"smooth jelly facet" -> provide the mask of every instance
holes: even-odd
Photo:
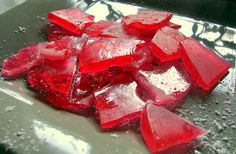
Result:
[[[91,25],[93,22],[94,16],[87,14],[79,9],[77,8],[70,8],[72,9],[68,9],[53,11],[48,13],[48,18],[51,22],[56,24],[64,28],[73,33],[77,34],[81,34],[87,26]]]
[[[198,137],[204,134],[205,132],[204,130],[187,121],[175,114],[169,111],[164,108],[151,104],[147,104],[142,114],[140,125],[141,129],[142,135],[147,146],[151,152],[156,153],[165,150],[174,146],[177,146],[184,143],[188,143],[192,141]]]
[[[92,39],[88,40],[82,51],[79,54],[79,70],[83,73],[95,72],[99,72],[107,70],[111,67],[114,66],[124,66],[133,62],[140,60],[141,56],[137,52],[139,48],[142,48],[145,44],[145,42],[140,40],[132,39],[109,38],[108,38],[100,38],[96,39]]]
[[[95,95],[96,100],[95,105],[96,103],[96,109],[98,110],[101,127],[105,129],[112,128],[113,128],[120,125],[127,124],[134,120],[139,119],[142,111],[142,107],[143,107],[145,103],[136,95],[136,88],[137,84],[135,82],[130,76],[123,74],[121,74],[115,78],[111,84],[96,92]]]
[[[231,64],[216,54],[215,52],[199,43],[199,42],[191,38],[188,38],[182,43],[184,48],[183,52],[181,52],[182,60],[186,69],[189,73],[194,81],[198,84],[198,86],[206,90],[210,90],[216,86],[223,77],[227,74],[228,70],[231,66]]]

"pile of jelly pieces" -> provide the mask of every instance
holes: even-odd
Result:
[[[1,75],[6,79],[12,79],[24,75],[30,88],[42,95],[54,107],[82,115],[94,115],[100,123],[101,127],[105,130],[113,130],[119,128],[125,128],[133,123],[138,123],[143,138],[149,150],[154,153],[163,153],[172,149],[192,142],[200,136],[205,135],[205,130],[180,117],[173,113],[181,104],[186,95],[195,87],[208,92],[212,91],[222,78],[226,76],[231,65],[230,63],[223,59],[210,49],[193,39],[185,36],[178,31],[181,26],[171,23],[172,13],[161,11],[142,11],[137,14],[126,16],[117,21],[110,20],[94,22],[94,16],[88,14],[78,9],[65,9],[47,13],[50,23],[48,26],[48,41],[34,44],[20,50],[15,54],[9,57],[3,61]]]

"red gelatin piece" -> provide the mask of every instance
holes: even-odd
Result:
[[[149,36],[153,36],[157,30],[169,24],[169,20],[171,19],[172,15],[172,14],[168,12],[156,11],[142,11],[135,15],[132,15],[126,16],[122,19],[122,23],[128,32],[132,34],[137,35],[137,32],[141,33],[140,34],[140,35]]]
[[[198,84],[199,87],[206,90],[210,90],[215,87],[222,78],[227,74],[228,70],[231,66],[231,64],[216,54],[215,52],[199,43],[199,42],[191,38],[187,38],[182,44],[184,48],[184,49],[181,56],[182,56],[182,60],[186,69],[189,73],[194,81]]]
[[[101,34],[98,36],[102,37],[106,37],[110,38],[108,37],[121,38],[129,38],[136,37],[128,34],[120,23],[115,23],[117,24],[114,24],[108,27],[101,31]]]
[[[194,140],[198,137],[205,134],[205,131],[202,129],[189,122],[169,111],[161,107],[156,106],[152,104],[147,104],[142,114],[140,124],[142,135],[146,144],[151,152],[156,153],[184,143],[188,143]]]
[[[20,76],[22,74],[28,71],[32,68],[39,65],[43,62],[43,59],[41,58],[37,48],[37,45],[32,45],[17,51],[19,52],[9,57],[3,61],[1,74],[2,74],[3,77],[7,78]]]
[[[77,60],[75,56],[71,57],[69,57],[65,60],[51,61],[45,61],[46,63],[40,67],[38,67],[34,69],[29,73],[28,74],[28,79],[27,79],[30,86],[39,90],[47,94],[57,93],[59,95],[68,96],[70,92],[74,74],[75,73],[76,65],[76,60]]]
[[[73,9],[68,9],[53,11],[49,13],[48,14],[48,18],[51,22],[56,24],[68,30],[73,33],[80,34],[84,31],[85,28],[93,23],[94,16],[87,14],[79,9],[77,8],[71,8]]]
[[[188,93],[191,87],[191,80],[189,76],[185,71],[184,68],[180,62],[181,61],[172,61],[174,62],[163,64],[158,66],[154,66],[152,70],[140,70],[132,74],[137,82],[142,90],[143,90],[143,96],[149,96],[143,99],[147,100],[145,99],[150,99],[157,105],[162,106],[170,110],[171,110],[177,107],[182,100]]]
[[[72,51],[71,50],[71,49],[73,45],[73,37],[62,37],[64,38],[55,41],[39,43],[38,46],[38,50],[40,53],[40,55],[47,59],[52,60],[60,60],[64,59],[70,55]]]
[[[48,27],[48,40],[50,41],[54,41],[62,38],[66,36],[78,36],[80,35],[71,32],[59,26],[52,23],[50,23]]]
[[[132,39],[109,38],[108,38],[102,38],[98,39],[89,39],[83,49],[79,54],[79,70],[83,73],[96,72],[100,72],[108,69],[113,66],[123,66],[139,60],[141,57],[138,53],[137,55],[137,50],[141,48],[145,45],[145,42],[140,40]]]
[[[114,21],[110,20],[106,21],[103,20],[99,21],[97,23],[93,23],[93,24],[87,27],[86,26],[85,33],[91,37],[96,37],[106,28],[114,24]]]
[[[168,27],[164,27],[156,32],[155,36],[154,36],[149,45],[152,50],[154,55],[159,58],[161,62],[168,61],[181,58],[180,57],[180,53],[182,49],[183,50],[180,42],[184,40],[185,40],[185,36],[181,34],[177,31],[173,29]]]
[[[121,125],[128,124],[132,121],[137,119],[140,118],[140,117],[144,103],[136,94],[136,87],[137,85],[130,76],[123,74],[121,74],[115,78],[111,84],[96,92],[95,95],[96,100],[95,102],[99,115],[100,123],[102,127],[102,128],[107,129],[116,127]]]

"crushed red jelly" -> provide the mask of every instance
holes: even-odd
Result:
[[[94,23],[91,25],[87,27],[86,26],[85,33],[91,37],[95,37],[99,36],[99,35],[103,30],[112,25],[115,23],[113,20],[105,21],[106,20],[103,20],[99,21],[95,23]]]
[[[188,93],[191,87],[191,81],[189,76],[185,71],[180,61],[172,61],[174,62],[166,63],[162,64],[158,66],[152,66],[154,67],[150,70],[140,70],[132,74],[139,85],[143,90],[143,93],[147,93],[144,95],[149,97],[143,99],[150,99],[154,101],[154,104],[162,106],[167,108],[171,110],[180,105],[181,104],[179,104],[182,100]]]
[[[136,87],[137,85],[131,77],[127,75],[123,74],[117,76],[111,84],[96,92],[95,95],[96,100],[95,102],[97,111],[98,110],[101,127],[106,129],[115,127],[116,126],[124,124],[129,124],[129,122],[138,118],[140,118],[141,112],[142,112],[142,108],[145,103],[136,95]]]
[[[182,60],[186,69],[189,73],[194,81],[202,88],[206,90],[210,90],[211,89],[227,74],[228,70],[231,66],[231,64],[216,54],[215,52],[199,43],[199,42],[191,38],[187,38],[183,43],[184,51],[183,49],[182,56]]]
[[[177,59],[181,58],[180,57],[180,53],[182,49],[181,42],[182,41],[185,39],[185,36],[181,34],[177,31],[173,29],[168,27],[164,27],[156,32],[155,36],[154,36],[149,45],[153,52],[155,56],[159,58],[161,62]]]
[[[53,11],[48,13],[48,18],[51,22],[64,28],[73,33],[77,34],[81,34],[87,26],[91,25],[93,22],[94,16],[87,14],[79,9],[77,8],[70,8],[72,9],[68,9]]]
[[[140,59],[140,57],[138,53],[137,55],[137,50],[142,47],[144,46],[145,42],[140,40],[133,39],[111,38],[100,38],[96,39],[92,39],[88,40],[82,51],[80,52],[79,57],[79,69],[82,73],[97,72],[108,70],[110,67],[115,66],[123,66],[131,63],[139,59]]]
[[[135,15],[132,15],[126,16],[122,19],[122,23],[126,29],[129,33],[137,35],[138,32],[141,35],[153,36],[157,30],[161,28],[162,27],[167,26],[169,23],[170,18],[171,20],[172,15],[171,13],[162,11],[142,11]]]
[[[185,120],[171,112],[161,107],[156,106],[152,104],[147,104],[142,114],[140,125],[142,135],[147,146],[151,152],[156,153],[167,149],[180,144],[185,143],[191,142],[191,141],[204,134],[205,132],[204,130]]]
[[[19,52],[9,57],[3,61],[1,75],[6,78],[16,77],[28,71],[32,68],[39,65],[43,62],[43,60],[39,53],[37,49],[37,45],[32,45],[17,51]]]

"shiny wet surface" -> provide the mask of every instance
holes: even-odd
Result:
[[[92,118],[87,118],[66,112],[57,110],[47,105],[42,98],[38,98],[33,92],[26,88],[26,84],[22,80],[10,81],[6,81],[0,80],[0,121],[1,126],[0,137],[0,143],[6,147],[17,153],[116,153],[149,153],[140,136],[130,130],[122,132],[102,132],[98,123]],[[208,135],[204,139],[204,143],[196,150],[201,153],[233,153],[236,149],[236,123],[235,125],[236,111],[236,71],[235,67],[236,57],[236,29],[229,27],[198,20],[177,15],[175,15],[171,22],[182,25],[181,32],[198,40],[213,49],[227,60],[231,62],[232,66],[228,75],[216,88],[210,95],[203,99],[193,94],[188,96],[183,106],[179,111],[180,115],[185,118],[208,130]],[[40,1],[32,0],[0,16],[0,21],[4,21],[1,25],[0,34],[0,58],[3,59],[24,46],[29,43],[43,41],[45,38],[44,32],[46,23],[46,13],[51,10],[70,7],[79,7],[96,16],[96,20],[105,19],[117,19],[122,16],[135,13],[142,8],[134,6],[129,6],[118,3],[100,2],[96,3],[83,1],[77,1],[69,0],[65,1],[53,0],[48,1],[44,0]],[[25,32],[19,31],[19,26],[26,28]],[[22,14],[16,14],[21,10]]]

